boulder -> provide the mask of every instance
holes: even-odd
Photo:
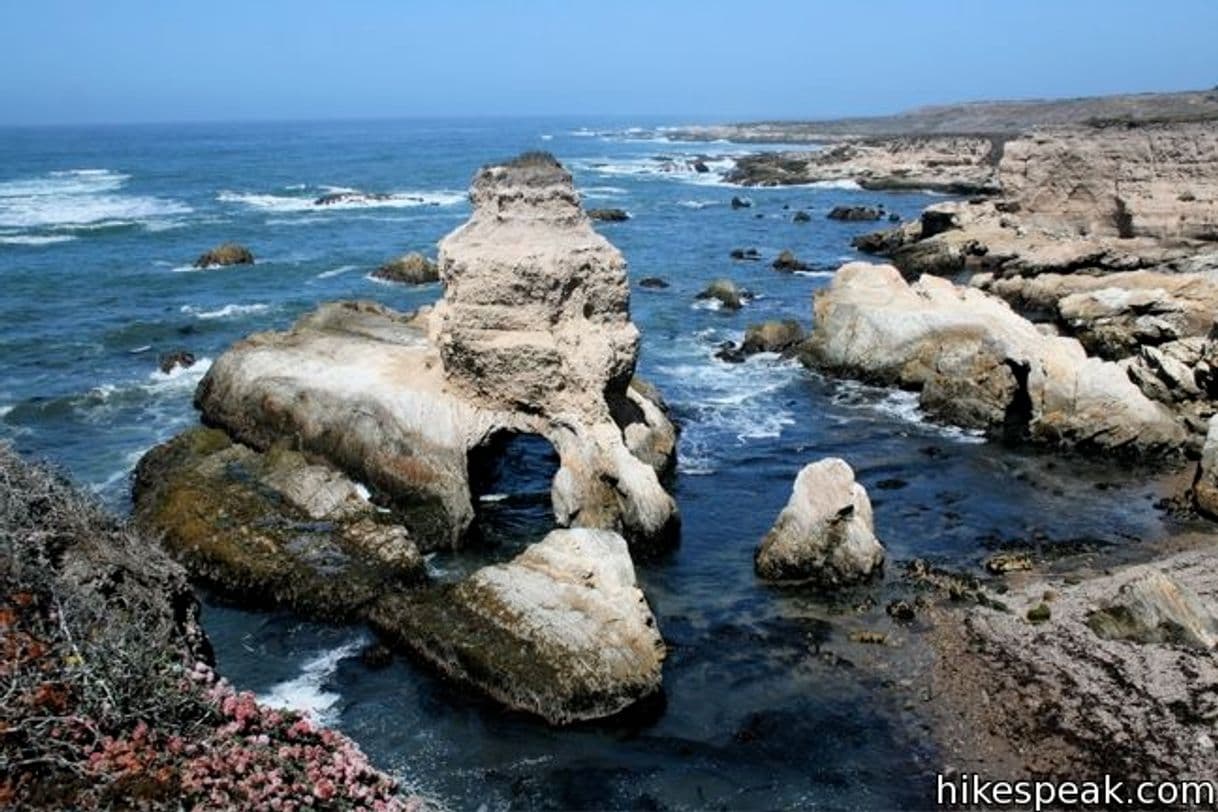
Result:
[[[359,486],[329,465],[309,461],[299,453],[278,445],[264,455],[231,441],[223,431],[197,427],[146,453],[137,467],[134,484],[135,514],[139,526],[160,536],[166,548],[196,577],[227,594],[253,600],[256,604],[285,606],[309,616],[329,620],[357,619],[380,594],[425,579],[422,555],[409,533],[370,503]]]
[[[631,219],[629,213],[623,209],[619,208],[599,208],[586,210],[587,215],[591,220],[610,222],[622,222]]]
[[[167,374],[172,373],[174,369],[181,368],[189,368],[195,364],[196,358],[193,353],[183,350],[177,350],[161,355],[159,359],[159,368],[162,373]]]
[[[773,262],[772,267],[777,270],[787,272],[801,271],[808,270],[808,266],[797,258],[790,250],[783,250]]]
[[[858,205],[836,206],[827,214],[828,219],[842,221],[872,221],[879,220],[884,216],[882,211],[876,208]]]
[[[756,551],[755,566],[758,575],[767,580],[812,582],[822,587],[840,587],[865,580],[882,568],[885,550],[875,536],[871,504],[864,488],[855,482],[853,470],[841,459],[829,458],[805,466],[797,476],[791,498]]]
[[[200,255],[194,264],[195,268],[205,268],[235,265],[254,264],[255,260],[251,251],[247,248],[238,244],[229,242],[217,246]]]
[[[439,277],[437,265],[423,255],[417,252],[411,252],[382,265],[372,273],[373,277],[387,281],[408,284],[423,284],[437,281]]]
[[[1087,624],[1101,637],[1108,639],[1126,639],[1144,643],[1173,643],[1211,650],[1218,642],[1218,624],[1209,608],[1192,590],[1161,570],[1144,567],[1120,587],[1115,597],[1087,615]]]
[[[760,254],[758,250],[754,248],[749,248],[743,249],[738,248],[730,250],[730,258],[737,261],[755,261],[760,259]]]
[[[555,530],[508,563],[484,567],[456,585],[387,596],[372,613],[372,622],[384,636],[401,643],[451,678],[473,685],[510,708],[537,715],[554,725],[609,716],[658,693],[666,650],[653,615],[637,582],[626,543],[618,534],[602,529]]]
[[[732,280],[725,278],[720,278],[712,281],[696,298],[702,300],[710,299],[719,302],[722,308],[729,310],[738,310],[743,306],[747,293],[737,286]]]
[[[794,319],[772,320],[748,326],[742,345],[745,354],[768,352],[780,353],[789,351],[805,339],[803,327]]]
[[[369,302],[331,303],[302,318],[288,332],[256,334],[233,346],[213,364],[195,396],[205,421],[259,451],[285,439],[376,491],[395,510],[423,548],[461,543],[473,519],[468,466],[468,452],[503,432],[534,434],[548,439],[562,462],[552,485],[552,501],[559,524],[612,529],[645,546],[670,541],[679,521],[675,503],[659,482],[655,466],[631,454],[610,404],[626,402],[638,350],[638,332],[629,318],[627,273],[622,255],[594,230],[582,211],[570,174],[548,154],[534,153],[478,172],[470,194],[474,209],[469,221],[442,241],[439,264],[446,295],[436,306],[408,316]],[[630,421],[667,420],[661,411],[616,410]],[[642,432],[663,431],[663,426],[644,425]]]
[[[995,297],[927,275],[911,286],[894,267],[852,262],[838,270],[830,287],[818,293],[815,302],[815,331],[802,350],[805,362],[830,372],[919,390],[921,405],[932,413],[962,426],[991,430],[1060,447],[1113,451],[1136,455],[1177,453],[1186,434],[1170,411],[1147,397],[1117,364],[1088,357],[1076,339],[1046,335]]]
[[[748,208],[752,206],[752,201],[747,198],[742,198],[738,196],[732,196],[730,203],[732,209]]]
[[[1199,512],[1213,519],[1218,519],[1218,414],[1209,419],[1207,432],[1191,490],[1193,504]]]
[[[658,277],[645,277],[638,282],[639,287],[650,289],[665,289],[670,287],[670,283],[663,279]]]
[[[777,353],[790,353],[804,338],[804,331],[796,320],[773,320],[758,324],[749,325],[742,343],[738,345],[733,341],[723,342],[715,353],[715,357],[731,363],[740,363],[752,355],[768,352]]]

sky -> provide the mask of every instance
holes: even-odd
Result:
[[[1006,0],[863,0],[738,0],[480,1],[347,0],[0,0],[0,125],[218,120],[531,115],[635,115],[694,121],[824,117],[888,113],[923,104],[982,99],[1051,97],[1208,88],[1218,85],[1218,0]]]

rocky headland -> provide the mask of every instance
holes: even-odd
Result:
[[[645,598],[635,585],[631,554],[662,550],[674,536],[680,517],[661,480],[674,465],[677,433],[657,395],[633,375],[640,336],[629,315],[629,290],[623,256],[592,228],[567,171],[548,154],[534,153],[478,171],[471,188],[472,217],[440,243],[439,272],[445,295],[438,304],[407,315],[368,301],[324,304],[285,332],[250,335],[218,358],[198,387],[195,400],[204,424],[149,452],[140,464],[135,487],[136,515],[200,579],[245,601],[287,606],[315,617],[362,620],[444,673],[510,706],[559,724],[610,715],[659,692],[664,644]],[[477,452],[515,433],[537,435],[551,443],[560,462],[550,493],[557,530],[505,564],[490,564],[456,583],[429,578],[421,554],[462,546],[478,521],[470,483]]]

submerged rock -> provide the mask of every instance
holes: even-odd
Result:
[[[591,220],[610,222],[623,222],[632,219],[626,210],[619,208],[599,208],[586,210],[587,215]]]
[[[450,677],[474,685],[508,707],[536,714],[554,725],[608,716],[659,692],[665,647],[642,591],[638,588],[626,542],[616,533],[599,529],[556,530],[508,563],[484,567],[456,585],[387,598],[373,611],[373,622],[382,633],[402,643]]]
[[[650,289],[667,289],[671,284],[662,278],[656,277],[645,277],[638,282],[639,287]]]
[[[206,268],[218,266],[226,266],[248,264],[254,264],[255,260],[251,251],[244,246],[234,243],[224,243],[203,253],[194,263],[195,268]]]
[[[755,557],[755,567],[759,576],[768,580],[810,581],[825,587],[836,587],[865,580],[882,567],[885,551],[874,535],[871,503],[863,487],[855,482],[853,471],[842,459],[830,458],[803,467],[796,479],[791,498],[758,548]]]
[[[438,281],[439,277],[438,266],[423,255],[417,252],[412,252],[382,265],[371,274],[375,278],[405,284],[421,284]]]
[[[737,261],[755,261],[760,259],[760,252],[754,248],[744,248],[731,249],[730,258]]]
[[[752,201],[747,198],[742,198],[738,196],[732,196],[730,203],[732,209],[748,208],[752,206]]]
[[[917,389],[923,408],[958,425],[1000,432],[1058,446],[1109,450],[1132,454],[1169,454],[1178,452],[1186,434],[1170,411],[1145,396],[1117,364],[1088,357],[1075,339],[1045,335],[1030,322],[1014,313],[1005,303],[978,290],[958,287],[943,279],[927,276],[910,286],[895,267],[853,263],[841,267],[829,288],[818,293],[815,302],[816,331],[804,347],[804,361],[833,373]]]
[[[804,223],[811,222],[811,216],[807,211],[799,210],[792,216],[792,221],[796,223]]]

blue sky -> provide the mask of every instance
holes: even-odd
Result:
[[[1218,86],[1218,0],[1180,1],[920,0],[697,2],[614,0],[606,2],[488,2],[385,0],[198,0],[0,0],[0,124],[473,115],[630,114],[682,119],[744,119],[760,117],[814,117],[893,112],[921,104],[971,99],[1064,96]]]

